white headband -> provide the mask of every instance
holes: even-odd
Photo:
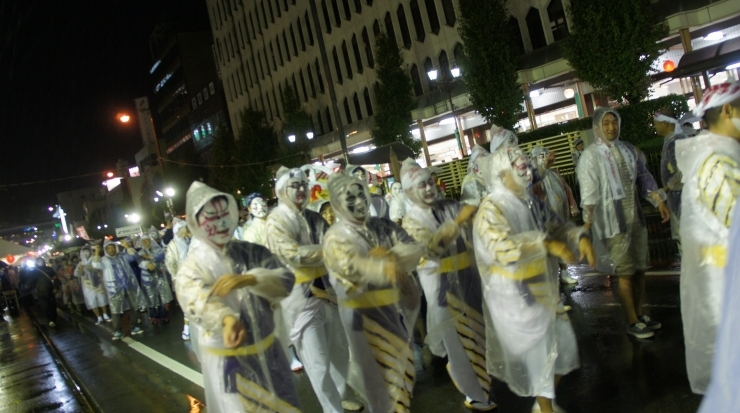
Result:
[[[664,115],[660,113],[655,113],[653,117],[655,121],[662,122],[672,123],[678,126],[679,127],[681,126],[680,122],[676,119],[669,116]]]
[[[735,101],[735,100],[740,99],[740,81],[735,81],[712,86],[706,90],[703,98],[693,111],[693,115],[698,118],[703,118],[706,113],[709,109],[716,108]]]

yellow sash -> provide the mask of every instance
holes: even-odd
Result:
[[[466,251],[450,257],[445,258],[440,261],[440,271],[444,273],[462,270],[470,267],[471,263],[471,258],[470,253]]]
[[[726,267],[727,259],[727,248],[723,245],[714,245],[710,246],[705,246],[701,248],[702,259],[703,263],[707,263],[715,267],[722,268]]]
[[[275,338],[274,333],[272,333],[262,340],[254,344],[239,347],[231,349],[212,347],[204,347],[205,350],[210,353],[219,356],[227,357],[238,356],[247,356],[256,354],[264,351],[274,344]]]
[[[381,290],[372,290],[352,298],[348,299],[341,303],[342,306],[353,309],[368,308],[375,308],[389,305],[397,303],[400,299],[400,294],[398,289],[385,289]]]
[[[501,266],[493,266],[489,267],[489,272],[493,274],[500,275],[513,280],[524,280],[546,273],[546,261],[544,258],[522,265],[518,265],[518,268],[512,272],[509,268]]]
[[[328,274],[326,267],[322,265],[323,266],[317,267],[304,267],[298,268],[294,271],[295,279],[295,284],[301,284],[310,282],[316,279]]]

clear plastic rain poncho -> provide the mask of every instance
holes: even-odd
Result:
[[[230,413],[234,412],[267,413],[300,412],[299,402],[288,362],[274,331],[271,303],[288,295],[293,285],[293,277],[264,247],[238,241],[230,241],[232,232],[238,224],[237,205],[233,197],[195,181],[188,190],[186,205],[187,222],[194,239],[187,257],[178,272],[177,295],[184,312],[197,329],[206,400],[209,412]],[[230,274],[250,274],[256,278],[256,285],[233,290],[223,298],[211,294],[214,283],[220,278]],[[226,316],[233,316],[243,325],[246,333],[244,341],[237,348],[225,348],[222,321]]]
[[[460,391],[473,400],[487,403],[490,380],[485,370],[485,328],[482,313],[482,294],[481,281],[473,255],[467,225],[458,226],[455,221],[464,205],[454,199],[437,199],[437,188],[429,171],[422,168],[411,159],[406,159],[401,170],[402,183],[407,199],[407,213],[403,221],[403,228],[418,242],[428,249],[417,269],[420,283],[427,301],[427,333],[426,341],[432,353],[440,357],[448,356],[448,371]]]
[[[328,225],[320,214],[305,208],[308,198],[308,183],[305,174],[299,169],[282,168],[278,169],[275,190],[279,205],[271,211],[267,219],[268,247],[277,258],[295,274],[295,285],[289,297],[282,301],[281,305],[290,340],[295,347],[322,407],[327,412],[341,412],[341,402],[344,394],[349,360],[349,348],[336,304],[336,295],[331,285],[324,262],[321,244]]]
[[[169,303],[173,300],[172,292],[166,276],[164,263],[165,255],[165,249],[153,240],[147,235],[141,235],[142,248],[137,253],[139,260],[139,267],[141,270],[141,286],[147,298],[150,307],[157,308]],[[153,269],[149,267],[153,265]]]
[[[521,396],[540,396],[554,399],[554,376],[566,374],[579,366],[577,345],[574,333],[567,314],[557,314],[559,288],[557,258],[549,256],[543,241],[550,239],[566,242],[575,251],[583,231],[571,222],[561,218],[527,188],[531,182],[526,159],[519,148],[509,148],[490,155],[489,184],[493,191],[482,201],[474,221],[473,238],[477,260],[481,273],[488,320],[486,357],[488,373],[507,383],[512,391]],[[500,180],[503,173],[522,177],[516,182],[521,188],[521,196],[507,188]]]
[[[79,254],[80,260],[75,269],[74,275],[79,278],[83,294],[86,307],[90,310],[107,305],[108,301],[101,271],[93,266],[93,261],[92,250],[90,246],[86,245],[81,249]]]
[[[324,256],[337,296],[340,314],[353,356],[348,383],[364,397],[371,412],[409,412],[415,377],[413,346],[413,330],[420,304],[420,291],[412,272],[416,267],[424,250],[401,227],[389,220],[369,216],[370,195],[366,184],[355,177],[337,174],[329,179],[331,202],[338,220],[327,232],[324,241]]]
[[[644,158],[632,144],[622,141],[618,136],[610,144],[602,129],[602,121],[605,115],[612,114],[616,117],[618,126],[621,131],[621,117],[615,110],[607,108],[598,108],[593,115],[593,126],[595,134],[595,142],[586,148],[580,158],[576,171],[580,187],[584,222],[592,223],[592,241],[598,262],[597,269],[608,274],[615,274],[615,267],[605,246],[605,240],[630,231],[633,225],[646,226],[639,200],[638,193],[656,207],[667,198],[664,191],[658,188],[654,178],[647,169]],[[615,154],[621,157],[626,165],[628,179],[623,181],[618,161]],[[630,237],[622,237],[622,243],[613,247],[626,252],[629,248]]]
[[[146,297],[140,287],[133,270],[129,262],[129,252],[117,252],[117,244],[110,240],[106,240],[103,246],[104,256],[99,258],[99,260],[93,260],[93,267],[102,270],[103,278],[108,297],[110,308],[112,314],[123,314],[124,311],[131,309],[134,311],[146,308],[148,305]],[[116,247],[116,254],[110,254],[107,247],[110,245]],[[131,304],[137,307],[131,308]]]
[[[535,193],[542,194],[541,198],[544,198],[549,207],[559,215],[562,219],[568,219],[571,213],[575,208],[577,211],[576,203],[571,190],[568,185],[556,170],[546,167],[547,159],[550,153],[549,149],[542,146],[536,146],[531,153],[532,160],[536,167],[541,178]]]
[[[406,199],[401,183],[397,181],[392,184],[390,190],[388,204],[389,202],[389,216],[390,220],[397,223],[401,221],[406,213]]]
[[[737,184],[740,180],[740,143],[732,138],[704,131],[694,138],[681,140],[676,143],[678,167],[683,172],[684,180],[681,206],[682,210],[680,223],[682,244],[681,281],[681,307],[686,351],[687,371],[692,390],[696,393],[704,393],[709,383],[716,328],[721,317],[720,311],[724,287],[723,276],[728,253],[727,248],[729,226],[740,188]]]
[[[247,198],[247,204],[251,218],[244,229],[243,227],[242,240],[265,246],[267,245],[267,238],[266,217],[269,210],[267,203],[261,193],[252,193]]]
[[[467,174],[463,180],[460,201],[465,204],[471,205],[477,207],[480,203],[481,199],[485,197],[487,193],[485,185],[483,170],[481,166],[489,154],[483,147],[476,145],[473,149],[470,156],[468,165]]]
[[[165,256],[165,265],[171,277],[173,286],[176,288],[176,282],[177,272],[187,256],[190,243],[190,239],[187,233],[188,230],[186,221],[178,218],[173,218],[173,238],[167,245]]]

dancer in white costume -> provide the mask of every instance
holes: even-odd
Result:
[[[252,219],[248,220],[243,229],[242,236],[242,240],[265,246],[267,245],[266,221],[266,217],[268,213],[268,208],[267,203],[261,193],[252,193],[247,198],[247,207]]]
[[[534,193],[542,199],[558,216],[564,220],[568,220],[572,214],[573,217],[581,213],[578,209],[570,187],[560,175],[558,171],[551,168],[555,160],[555,153],[550,152],[548,148],[541,146],[536,146],[531,153],[531,157],[534,164],[541,179],[539,183],[533,186]],[[559,263],[560,271],[560,280],[565,283],[570,284],[575,284],[579,281],[568,274],[566,263]]]
[[[683,322],[687,372],[692,391],[703,394],[706,390],[710,380],[717,326],[721,318],[722,299],[724,292],[724,273],[727,259],[734,251],[727,251],[729,230],[740,189],[740,81],[713,86],[708,89],[699,105],[694,110],[694,115],[707,123],[708,129],[693,138],[680,140],[676,144],[676,154],[679,170],[683,171],[684,183],[681,201],[681,234],[683,249],[681,268],[681,310]]]
[[[177,293],[184,310],[197,329],[198,339],[206,400],[209,412],[228,413],[240,412],[257,413],[300,413],[299,401],[286,358],[274,333],[271,303],[288,295],[293,284],[294,278],[264,247],[254,244],[230,240],[238,222],[237,204],[232,196],[218,191],[199,182],[193,182],[186,195],[187,222],[197,243],[193,244],[177,275]]]
[[[413,349],[413,328],[420,306],[420,291],[411,272],[416,268],[423,251],[401,227],[387,219],[369,216],[370,196],[366,183],[356,178],[342,174],[335,174],[328,180],[332,206],[337,216],[337,222],[327,231],[323,244],[324,258],[337,294],[340,315],[352,350],[354,364],[359,371],[350,375],[350,384],[367,400],[370,413],[409,412],[415,376]]]
[[[190,242],[190,233],[188,229],[186,221],[177,218],[173,218],[173,239],[167,245],[165,256],[165,265],[172,279],[172,286],[176,291],[177,273],[180,266],[184,261],[188,253]],[[183,313],[184,323],[182,334],[182,339],[186,341],[190,340],[190,332],[189,321],[186,314]]]
[[[462,192],[460,200],[462,203],[478,207],[482,198],[486,196],[487,192],[484,180],[483,171],[481,167],[489,153],[485,148],[476,145],[473,149],[469,159],[468,168],[468,172],[462,183]]]
[[[418,242],[426,247],[427,253],[417,269],[427,303],[427,333],[426,341],[432,354],[441,357],[448,357],[447,369],[458,390],[466,396],[465,404],[470,410],[487,411],[495,408],[496,404],[489,400],[490,380],[485,368],[485,329],[482,311],[482,292],[481,281],[476,264],[473,259],[467,227],[461,227],[475,213],[476,207],[462,204],[452,199],[439,199],[434,179],[428,170],[422,168],[411,159],[406,159],[401,170],[401,180],[407,199],[407,214],[403,221],[403,228]]]
[[[157,325],[160,321],[164,323],[169,323],[168,313],[169,311],[169,304],[173,299],[171,288],[167,279],[164,266],[165,254],[165,249],[155,242],[147,235],[141,235],[142,248],[137,253],[139,260],[139,267],[141,270],[141,286],[148,300],[150,311],[150,318],[153,325]]]
[[[79,278],[86,306],[88,309],[93,311],[97,318],[96,324],[112,321],[108,313],[108,301],[101,271],[93,266],[92,249],[88,244],[81,249],[79,254],[80,260],[75,269],[74,275]]]
[[[389,205],[389,216],[390,220],[396,223],[400,223],[405,215],[406,213],[406,200],[401,183],[398,181],[391,184],[390,192],[386,198]]]
[[[328,225],[319,213],[306,209],[308,183],[305,174],[298,168],[290,169],[282,167],[278,170],[275,188],[279,205],[271,211],[267,218],[268,248],[286,266],[294,272],[296,279],[294,288],[289,297],[281,302],[289,337],[296,349],[315,392],[325,413],[343,413],[342,400],[346,390],[346,375],[348,370],[349,354],[346,338],[338,313],[335,294],[330,285],[322,254],[321,243]]]
[[[574,259],[566,244],[573,250],[577,249],[594,264],[593,250],[584,230],[557,215],[540,199],[531,193],[532,172],[522,151],[514,146],[494,152],[489,159],[487,183],[492,191],[482,202],[475,218],[473,235],[477,261],[483,277],[485,302],[491,318],[488,331],[486,360],[489,373],[507,383],[512,391],[521,396],[538,397],[533,411],[552,412],[556,386],[560,377],[579,367],[576,339],[566,313],[557,314],[559,295],[556,257],[571,263]]]

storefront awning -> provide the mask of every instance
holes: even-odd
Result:
[[[405,159],[410,157],[413,158],[414,156],[412,149],[400,143],[394,143],[382,146],[370,151],[362,153],[349,155],[349,163],[355,165],[373,165],[390,163],[390,150],[392,148],[399,161],[403,161]]]
[[[681,78],[693,76],[699,76],[704,72],[714,72],[723,71],[729,65],[740,62],[740,37],[736,37],[728,40],[686,53],[681,58],[675,70],[671,72],[662,72],[653,76],[654,81],[657,81],[670,78]]]

